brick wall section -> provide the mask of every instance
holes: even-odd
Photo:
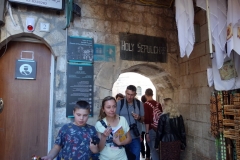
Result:
[[[180,61],[180,76],[179,80],[180,86],[179,93],[179,106],[182,114],[183,114],[187,131],[187,143],[188,147],[184,154],[182,155],[182,159],[195,160],[202,159],[206,160],[210,160],[215,159],[215,142],[213,138],[210,133],[210,110],[209,106],[210,100],[210,95],[212,88],[208,88],[207,78],[207,74],[206,70],[211,64],[211,62],[208,50],[208,37],[206,17],[206,12],[201,10],[195,14],[195,23],[200,25],[200,42],[195,44],[194,49],[189,58],[184,57]]]

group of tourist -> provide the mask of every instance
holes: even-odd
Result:
[[[56,156],[58,160],[88,160],[92,159],[109,160],[140,160],[140,153],[142,153],[142,157],[148,160],[176,160],[180,160],[180,152],[185,149],[186,143],[186,137],[183,119],[170,97],[165,99],[163,104],[158,103],[157,101],[153,100],[153,92],[150,88],[145,91],[145,95],[142,97],[140,102],[136,97],[136,88],[133,84],[126,87],[125,96],[122,94],[117,94],[115,98],[110,96],[105,97],[102,102],[98,119],[95,125],[95,127],[88,124],[87,123],[90,111],[90,105],[85,101],[78,101],[73,109],[74,121],[75,122],[66,124],[61,128],[56,138],[54,147],[50,151],[47,156],[42,157],[43,160],[53,160]],[[148,149],[145,152],[145,144]]]

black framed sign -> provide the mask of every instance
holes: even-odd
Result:
[[[122,60],[139,61],[155,62],[159,62],[166,63],[167,59],[167,42],[165,38],[149,36],[137,34],[121,33],[119,33],[120,43],[120,56]]]
[[[73,108],[77,101],[82,100],[83,100],[87,101],[90,105],[90,116],[93,116],[93,86],[94,88],[93,79],[93,65],[90,63],[68,63],[67,68],[67,105],[66,117],[70,117],[69,118],[73,117]]]
[[[92,62],[93,60],[93,49],[94,45],[93,38],[81,37],[72,36],[68,36],[67,41],[67,60],[70,61],[84,61],[82,62],[88,61]]]
[[[37,67],[36,61],[30,60],[16,60],[15,73],[15,78],[18,79],[36,79],[36,65]]]

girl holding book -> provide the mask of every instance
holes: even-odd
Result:
[[[116,114],[116,101],[114,97],[108,96],[103,99],[102,104],[99,115],[99,119],[96,124],[95,127],[98,133],[98,136],[100,139],[99,147],[100,153],[99,159],[102,160],[116,159],[117,160],[127,160],[127,156],[125,150],[123,146],[131,142],[130,128],[125,118]]]

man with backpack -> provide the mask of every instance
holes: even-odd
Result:
[[[141,124],[144,120],[144,110],[142,102],[141,102],[135,98],[136,94],[136,87],[133,85],[129,85],[126,90],[125,93],[125,98],[118,101],[117,104],[117,114],[121,115],[119,116],[124,116],[128,123],[130,128],[130,133],[132,138],[132,142],[126,145],[125,147],[129,149],[136,157],[136,160],[139,160],[140,158],[140,150],[141,146],[140,141],[140,135],[142,127]]]
[[[144,111],[145,113],[144,118],[146,133],[146,139],[150,148],[151,156],[152,160],[159,160],[159,155],[158,151],[154,148],[156,136],[156,132],[159,118],[162,112],[162,109],[161,104],[154,100],[153,101],[152,95],[153,97],[153,92],[151,88],[147,88],[145,92],[145,96],[147,100],[144,104]]]

